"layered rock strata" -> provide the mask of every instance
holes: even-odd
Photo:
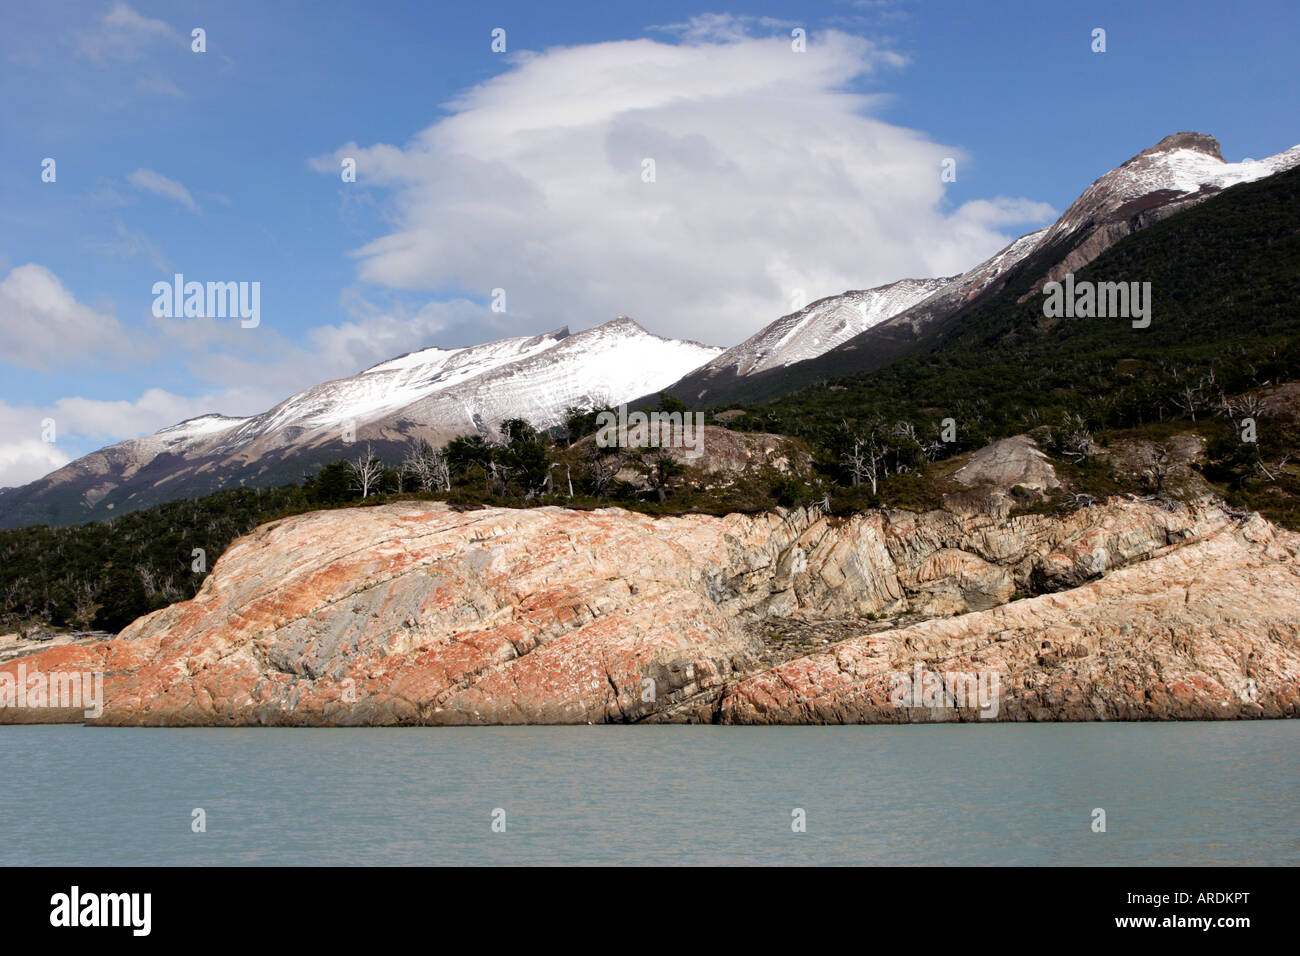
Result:
[[[456,510],[437,503],[411,502],[302,515],[260,527],[223,554],[196,597],[141,618],[112,640],[50,648],[0,664],[0,694],[23,671],[103,673],[103,713],[90,722],[119,725],[347,725],[697,721],[744,723],[865,722],[980,719],[970,708],[898,707],[890,682],[917,669],[999,675],[999,720],[1198,719],[1300,715],[1300,537],[1255,517],[1243,522],[1217,509],[1115,499],[1065,516],[879,512],[842,518],[801,510],[775,514],[654,518],[617,509],[584,512],[558,508]],[[766,622],[797,622],[813,630],[834,619],[824,646],[774,665],[764,645]],[[4,706],[0,721],[82,720],[78,710]],[[914,621],[889,628],[881,619]]]

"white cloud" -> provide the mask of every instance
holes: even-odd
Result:
[[[509,327],[492,325],[490,311],[466,300],[430,303],[414,311],[397,304],[381,306],[351,294],[345,305],[354,317],[338,324],[314,326],[291,342],[269,326],[251,332],[234,323],[173,319],[150,319],[149,335],[140,337],[139,353],[154,356],[188,357],[187,369],[194,380],[216,386],[229,395],[237,390],[241,401],[207,409],[228,414],[247,414],[266,410],[291,395],[320,382],[350,376],[367,367],[405,353],[436,344],[480,342],[515,334]]]
[[[0,488],[19,486],[30,482],[64,466],[72,459],[54,446],[37,438],[0,443]]]
[[[78,35],[76,39],[76,49],[82,55],[98,62],[116,61],[130,61],[139,59],[154,42],[183,44],[184,40],[176,30],[164,21],[143,16],[127,4],[119,0],[110,7],[92,30]]]
[[[788,30],[803,25],[798,21],[790,21],[773,18],[742,15],[705,13],[680,23],[651,27],[652,31],[671,33],[690,43],[717,41],[728,42],[746,39],[756,27],[771,31],[777,28]],[[883,50],[887,56],[896,56]]]
[[[125,345],[123,331],[116,317],[80,304],[51,271],[35,262],[12,268],[0,284],[0,359],[13,364],[44,370],[89,358],[109,358],[121,355]]]
[[[432,302],[412,311],[397,305],[380,307],[363,300],[351,303],[354,319],[335,325],[314,327],[307,335],[315,361],[321,362],[341,375],[353,374],[353,370],[370,366],[407,352],[428,347],[433,343],[478,342],[507,337],[515,333],[507,326],[494,327],[489,310],[463,298],[447,302]]]
[[[312,166],[335,175],[345,155],[358,160],[358,187],[387,190],[394,227],[357,250],[360,279],[388,288],[445,295],[452,290],[486,298],[494,287],[505,288],[516,328],[571,323],[579,329],[626,313],[656,331],[730,346],[787,311],[794,288],[813,298],[902,279],[964,272],[1015,237],[1000,230],[1022,215],[1035,225],[1047,206],[1003,198],[955,212],[946,212],[939,163],[962,152],[868,115],[876,99],[850,91],[858,79],[903,60],[863,38],[833,31],[809,34],[806,53],[792,53],[788,28],[756,38],[751,21],[715,15],[675,27],[680,44],[641,39],[514,54],[507,72],[468,90],[447,106],[451,112],[403,146],[348,144]],[[655,160],[656,182],[641,181],[644,158]]]
[[[121,220],[114,217],[114,229],[117,239],[104,239],[87,242],[87,247],[104,256],[129,260],[139,256],[147,260],[155,271],[169,275],[173,270],[170,262],[161,249],[143,231],[128,229]],[[105,202],[112,202],[111,198],[105,197]]]
[[[200,209],[187,188],[180,183],[152,170],[140,168],[127,175],[127,180],[136,188],[177,202],[192,212],[199,213]]]
[[[75,396],[61,398],[47,405],[10,405],[0,400],[0,487],[26,484],[93,450],[129,438],[149,434],[192,417],[244,406],[231,414],[265,410],[265,397],[236,388],[189,398],[152,387],[133,400],[98,400]],[[52,420],[54,443],[44,441],[46,423]]]
[[[185,94],[170,78],[164,75],[155,73],[151,75],[137,78],[136,87],[142,92],[179,99],[184,98]]]
[[[213,412],[223,407],[222,396],[208,394],[195,397],[180,396],[159,388],[149,388],[136,400],[99,400],[74,397],[60,398],[44,413],[55,420],[60,435],[68,439],[81,439],[111,443],[129,437],[152,433],[186,419]]]
[[[1050,219],[1056,215],[1054,208],[1048,203],[1002,197],[996,197],[991,200],[974,200],[964,203],[952,217],[978,226],[995,227],[1021,224],[1029,222],[1040,222]]]

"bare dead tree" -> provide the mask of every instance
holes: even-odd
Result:
[[[1164,444],[1153,444],[1142,453],[1141,460],[1144,475],[1152,484],[1157,495],[1163,495],[1165,481],[1168,475],[1171,455],[1169,449]]]
[[[891,434],[900,441],[900,447],[896,452],[896,471],[901,474],[911,469],[910,463],[905,463],[902,458],[903,449],[912,449],[915,453],[914,461],[919,458],[927,462],[932,460],[925,440],[921,437],[913,423],[905,421],[899,421],[894,425]]]
[[[620,455],[600,448],[592,441],[584,451],[583,461],[589,479],[592,483],[596,497],[600,498],[604,497],[610,484],[622,466],[622,459]]]
[[[420,490],[427,491],[431,486],[431,478],[428,472],[427,462],[422,452],[427,443],[422,438],[408,453],[402,462],[399,471],[400,475],[412,477]]]
[[[420,439],[404,460],[400,471],[413,477],[421,491],[427,492],[435,490],[450,491],[450,467],[444,450],[433,448],[427,440]]]
[[[1173,401],[1178,408],[1190,416],[1192,421],[1196,422],[1196,412],[1204,407],[1204,399],[1199,386],[1193,386],[1186,383],[1175,395]]]
[[[1072,458],[1077,462],[1087,459],[1095,452],[1094,440],[1085,420],[1082,416],[1076,413],[1065,413],[1062,425],[1063,436],[1059,443],[1060,454],[1064,457]]]
[[[919,435],[913,423],[906,421],[899,421],[893,426],[892,434],[906,444],[914,446],[919,449],[924,449],[924,444]]]
[[[364,500],[375,487],[382,476],[383,468],[382,461],[373,455],[368,443],[365,452],[356,459],[347,462],[346,467],[351,486],[355,490],[359,490]]]
[[[1278,478],[1267,466],[1262,458],[1255,462],[1255,469],[1271,482],[1276,482]],[[1290,459],[1290,454],[1283,456],[1272,468],[1280,475]]]
[[[878,481],[884,469],[885,457],[889,450],[889,446],[880,441],[876,430],[873,426],[866,433],[855,436],[851,448],[843,454],[842,459],[851,476],[852,486],[859,487],[864,479],[870,482],[872,494],[876,494],[878,489]]]
[[[1228,399],[1224,390],[1220,387],[1218,395],[1218,406],[1214,414],[1227,417],[1235,429],[1236,426],[1236,412],[1232,400]]]
[[[1260,418],[1266,410],[1266,403],[1262,396],[1255,394],[1246,394],[1234,399],[1227,400],[1226,404],[1230,418],[1235,428],[1238,422],[1247,418]]]
[[[89,630],[98,611],[102,608],[102,604],[95,601],[98,592],[89,581],[84,581],[74,593],[72,612],[70,616],[72,621],[82,630]]]
[[[503,497],[507,494],[510,480],[516,476],[519,470],[493,458],[488,461],[489,476],[495,493]]]
[[[559,462],[553,462],[548,467],[538,486],[527,488],[525,495],[525,500],[531,500],[546,495],[554,494],[554,482],[552,472],[559,467]]]
[[[850,474],[851,482],[853,487],[858,487],[867,473],[867,457],[863,447],[864,443],[860,440],[855,440],[851,448],[842,455],[841,460]]]
[[[429,465],[434,485],[441,486],[442,491],[451,492],[451,467],[444,450],[438,449],[431,455]]]

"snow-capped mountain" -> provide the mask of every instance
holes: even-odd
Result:
[[[937,279],[906,279],[868,290],[852,291],[818,300],[799,311],[782,317],[740,344],[729,349],[698,371],[732,369],[738,375],[747,375],[790,364],[817,356],[930,296],[951,281],[950,277]]]
[[[466,433],[493,434],[496,425],[507,418],[523,418],[542,428],[559,422],[567,407],[588,404],[616,404],[658,391],[720,354],[723,349],[653,335],[628,317],[571,335],[567,327],[537,336],[512,338],[464,348],[428,348],[380,363],[354,376],[313,386],[256,416],[241,419],[206,414],[144,437],[121,442],[83,457],[33,483],[0,493],[0,527],[39,522],[63,523],[111,515],[165,501],[243,484],[268,485],[297,480],[309,467],[353,453],[348,442],[371,443],[378,454],[398,455],[414,439],[423,437],[436,445]]]
[[[1185,132],[1168,136],[1104,175],[1090,185],[1047,232],[1042,241],[1046,245],[1092,222],[1119,212],[1136,213],[1139,208],[1124,208],[1134,203],[1144,205],[1206,197],[1231,186],[1257,180],[1300,164],[1300,145],[1265,159],[1228,163],[1222,157],[1219,143],[1214,137],[1194,132]]]
[[[346,424],[358,429],[381,421],[434,393],[454,392],[472,382],[494,382],[494,375],[510,364],[548,352],[569,336],[567,327],[537,336],[506,339],[460,349],[429,348],[388,360],[349,378],[319,384],[293,396],[263,414],[250,418],[222,439],[223,451],[255,445],[259,451],[336,436]],[[428,421],[433,428],[442,423]]]
[[[962,318],[966,305],[1001,291],[1013,277],[1032,269],[1034,288],[1084,266],[1125,236],[1236,184],[1257,180],[1300,164],[1300,145],[1262,160],[1225,163],[1215,138],[1197,133],[1177,133],[1130,159],[1092,183],[1054,224],[1023,236],[960,276],[906,280],[829,297],[779,319],[735,347],[725,350],[651,335],[627,317],[572,335],[566,329],[459,349],[429,348],[389,360],[351,377],[314,386],[259,415],[241,419],[207,415],[94,452],[23,488],[0,489],[0,528],[41,521],[59,523],[84,520],[240,484],[269,485],[298,479],[312,466],[348,454],[345,433],[391,457],[419,436],[437,444],[469,431],[490,434],[499,421],[519,416],[543,427],[555,423],[569,405],[635,402],[663,390],[702,406],[778,393],[829,377],[877,368]]]
[[[1214,137],[1192,131],[1170,135],[1094,181],[1045,234],[1032,251],[1062,249],[1055,264],[1040,277],[1037,288],[1044,282],[1056,280],[1082,267],[1123,237],[1238,184],[1255,181],[1300,164],[1300,145],[1263,159],[1229,163],[1222,159],[1219,143]]]
[[[961,275],[929,279],[902,279],[888,285],[822,298],[800,311],[782,317],[677,382],[667,391],[685,401],[709,404],[722,401],[753,382],[774,377],[784,369],[806,362],[842,347],[876,327],[928,305],[937,310],[958,307],[981,293],[1033,250],[1048,230],[1043,229],[1019,238],[981,264]]]
[[[1226,163],[1213,136],[1185,131],[1167,137],[1099,178],[1080,195],[1054,224],[1023,236],[963,274],[943,279],[907,279],[865,291],[853,291],[819,300],[800,312],[784,316],[672,386],[668,392],[687,401],[708,404],[773,394],[833,375],[877,368],[956,316],[963,307],[982,296],[1000,291],[1017,267],[1032,262],[1040,269],[1035,288],[1085,266],[1121,238],[1237,184],[1257,180],[1300,164],[1300,145],[1262,160]],[[852,316],[863,315],[862,327],[843,336],[834,333],[849,326]]]
[[[466,423],[491,424],[520,416],[541,427],[558,423],[565,408],[575,405],[619,404],[643,395],[656,393],[679,378],[683,371],[700,366],[720,353],[723,349],[651,335],[629,318],[621,318],[578,334],[558,338],[552,347],[532,352],[487,374],[465,380],[456,387],[432,392],[404,409],[401,415],[408,420],[431,422],[456,422],[458,413]]]

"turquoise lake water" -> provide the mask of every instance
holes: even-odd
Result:
[[[828,727],[639,726],[367,729],[117,729],[74,726],[0,727],[0,865],[586,864],[1072,864],[1199,865],[1300,864],[1300,721],[1142,724],[992,724]],[[1093,808],[1105,809],[1107,833],[1092,832]],[[206,814],[206,833],[191,832],[196,807]],[[795,807],[804,810],[806,832],[792,832]],[[493,832],[494,810],[504,810],[505,832]]]

